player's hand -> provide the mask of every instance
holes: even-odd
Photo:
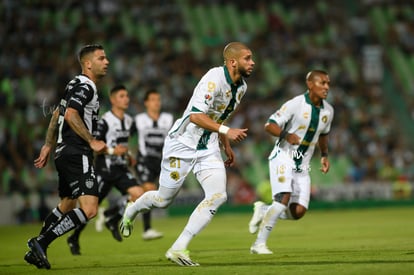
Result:
[[[225,165],[225,167],[231,167],[235,166],[236,161],[235,160],[235,156],[234,152],[230,146],[226,146],[228,147],[224,148],[224,151],[227,157],[227,158],[224,163]]]
[[[43,145],[40,152],[39,156],[34,161],[34,166],[37,168],[42,168],[46,166],[49,158],[51,147],[47,145]]]
[[[320,171],[321,169],[322,173],[326,174],[329,170],[330,166],[330,163],[327,157],[322,157],[321,160],[321,166]]]
[[[292,145],[299,145],[300,143],[300,137],[294,133],[288,133],[285,138],[288,143]]]
[[[118,144],[118,145],[114,147],[114,154],[117,155],[123,155],[128,153],[128,147],[124,146],[125,145]]]
[[[226,135],[226,137],[230,140],[235,142],[239,142],[243,140],[243,139],[247,137],[247,133],[248,129],[246,128],[244,129],[230,128]]]
[[[104,152],[106,149],[106,143],[104,141],[100,140],[92,139],[89,144],[91,149],[95,152],[100,153]]]

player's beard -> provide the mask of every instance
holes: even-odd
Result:
[[[250,75],[249,71],[248,73],[247,70],[243,68],[239,68],[239,72],[242,77],[244,78],[248,78]]]

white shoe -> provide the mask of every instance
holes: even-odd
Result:
[[[262,244],[254,244],[250,249],[251,254],[272,254],[274,253],[270,250],[268,248],[265,243],[260,243]]]
[[[105,208],[103,207],[99,207],[98,210],[97,218],[95,220],[95,228],[97,232],[102,232],[104,228],[105,218],[104,214]]]
[[[251,234],[255,234],[256,233],[263,218],[264,214],[263,207],[265,204],[265,203],[261,201],[258,201],[254,203],[254,212],[252,217],[249,223],[249,231]]]
[[[147,231],[143,232],[142,236],[143,240],[151,240],[158,239],[163,237],[163,233],[160,232],[154,229],[148,229]]]
[[[166,253],[165,255],[167,259],[181,266],[199,266],[199,264],[195,262],[192,261],[189,256],[189,251],[187,250],[175,250],[169,249]]]

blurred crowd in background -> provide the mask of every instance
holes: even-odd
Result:
[[[132,101],[129,112],[132,116],[144,110],[142,96],[147,89],[154,87],[161,91],[164,109],[178,116],[184,109],[196,83],[209,68],[223,64],[222,52],[224,45],[231,41],[243,41],[253,50],[256,67],[254,73],[248,80],[248,93],[231,122],[232,127],[249,127],[249,138],[235,147],[238,155],[238,167],[229,171],[229,191],[235,203],[249,203],[254,197],[255,186],[267,178],[267,158],[274,141],[263,129],[265,121],[285,100],[306,91],[305,76],[310,69],[323,69],[330,73],[331,89],[328,99],[335,108],[335,117],[330,137],[330,154],[332,169],[331,183],[391,182],[403,179],[411,182],[414,178],[414,161],[413,146],[410,134],[413,128],[414,106],[414,83],[410,75],[414,76],[414,6],[406,1],[377,1],[373,0],[349,1],[283,1],[177,0],[103,1],[0,0],[0,40],[0,195],[20,194],[24,197],[34,192],[42,196],[56,192],[57,179],[53,161],[44,169],[34,169],[33,162],[43,143],[51,113],[61,96],[68,81],[81,71],[75,55],[82,44],[101,43],[111,63],[108,75],[98,86],[101,96],[101,114],[109,108],[108,91],[114,84],[123,83],[129,89]]]

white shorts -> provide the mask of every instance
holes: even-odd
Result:
[[[308,170],[299,172],[295,171],[295,165],[292,159],[288,157],[281,152],[281,154],[279,154],[273,159],[269,160],[269,166],[270,180],[272,192],[273,199],[275,195],[282,192],[286,192],[291,193],[291,197],[289,203],[298,203],[308,209],[310,198],[311,182]]]
[[[219,147],[215,148],[203,150],[199,150],[193,149],[172,138],[167,136],[163,149],[163,158],[161,164],[161,170],[159,182],[160,185],[169,188],[179,188],[183,184],[185,179],[190,172],[196,173],[203,170],[210,169],[221,169],[225,170],[223,159]],[[224,185],[226,180],[224,179]]]

